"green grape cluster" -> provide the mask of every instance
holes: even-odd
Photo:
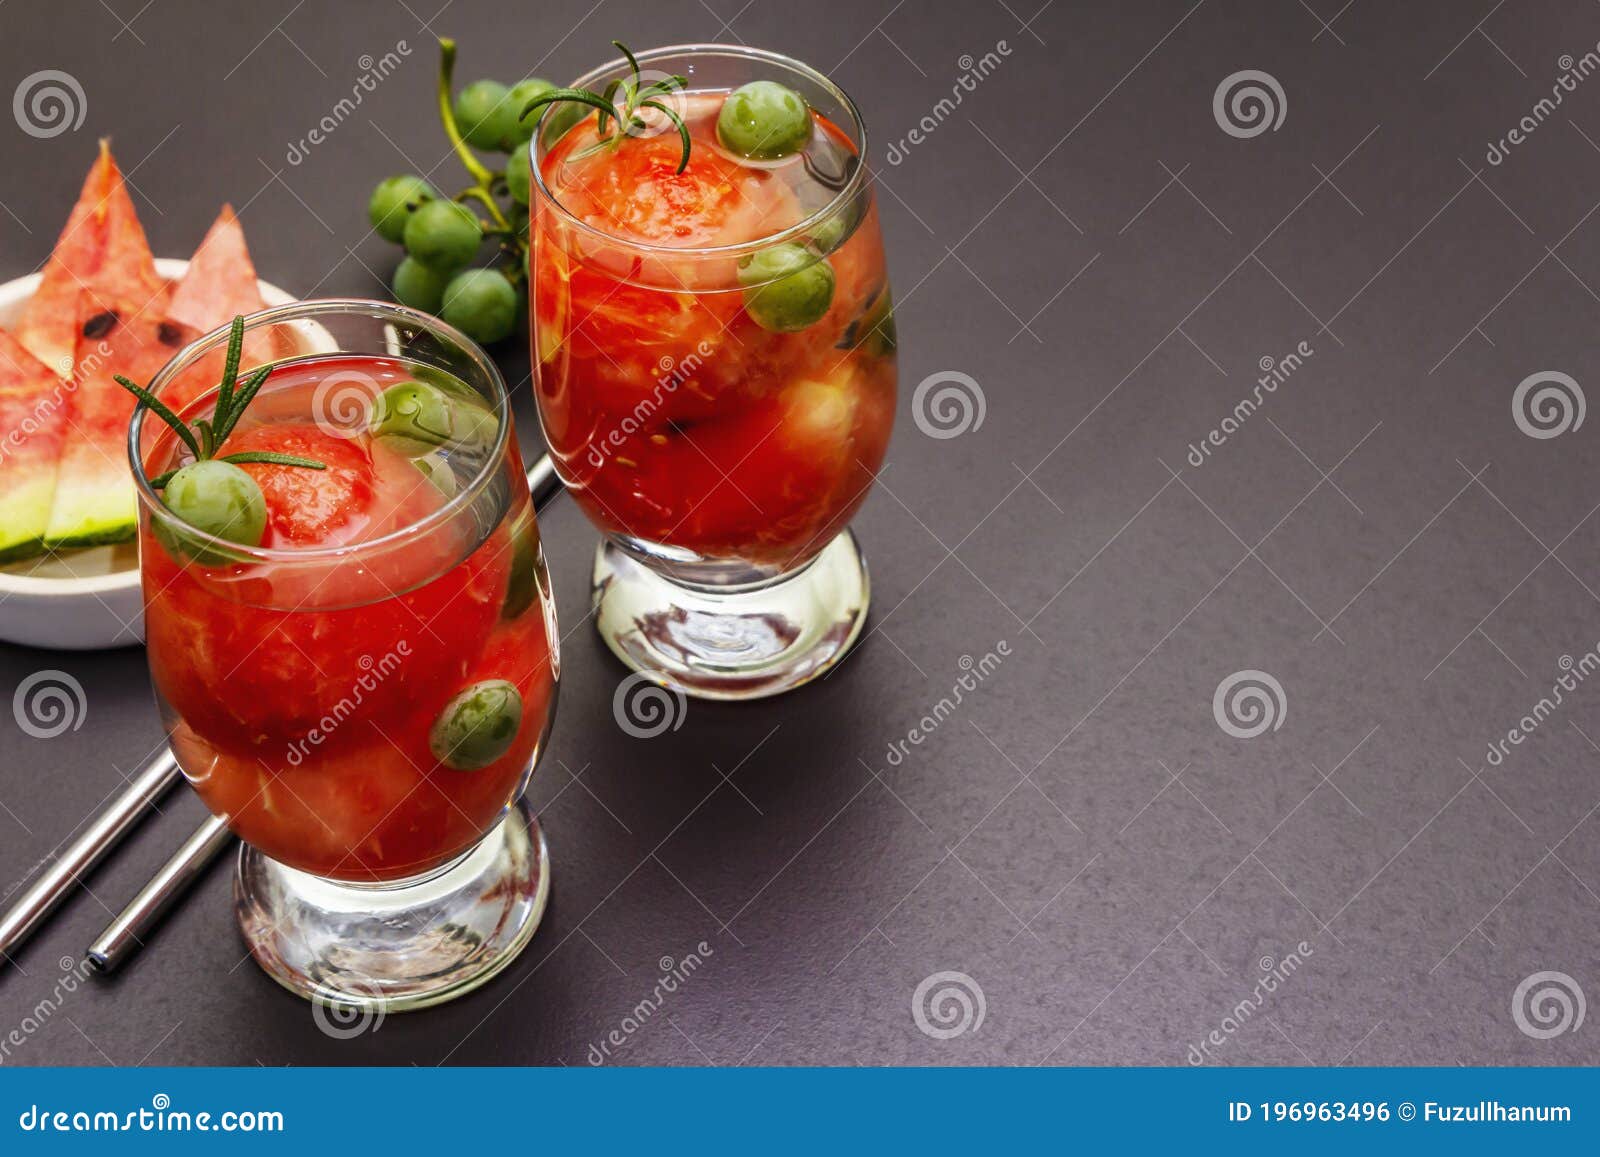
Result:
[[[374,232],[406,249],[389,286],[398,303],[439,316],[478,342],[493,343],[511,336],[524,309],[527,281],[531,140],[540,118],[537,112],[523,120],[520,115],[531,101],[554,87],[548,81],[531,77],[509,86],[491,79],[476,80],[451,94],[455,44],[442,39],[438,94],[439,114],[446,136],[474,183],[449,198],[423,177],[413,174],[392,175],[378,183],[368,201],[368,215]],[[487,268],[476,265],[488,242],[495,248]],[[499,155],[488,163],[473,150]],[[563,117],[578,110],[558,109],[549,115]]]

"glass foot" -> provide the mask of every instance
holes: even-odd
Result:
[[[549,892],[548,852],[541,828],[520,799],[474,849],[456,862],[425,877],[395,885],[363,886],[332,882],[285,867],[247,845],[242,847],[235,882],[235,905],[242,933],[257,963],[285,988],[320,1004],[385,1013],[430,1006],[470,992],[507,966],[528,942],[544,914]]]
[[[660,683],[695,697],[730,700],[760,698],[792,689],[820,675],[842,658],[859,635],[867,617],[870,587],[866,565],[852,532],[840,533],[808,566],[793,575],[753,587],[723,588],[684,585],[667,579],[606,539],[597,552],[593,581],[597,626],[607,645],[624,663]]]

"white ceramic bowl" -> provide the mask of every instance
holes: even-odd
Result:
[[[86,651],[142,643],[142,603],[136,544],[130,543],[45,555],[0,567],[0,640],[37,647]],[[37,273],[0,284],[0,328],[13,328],[42,277]],[[189,266],[185,259],[157,258],[157,273],[169,280],[178,280]],[[289,304],[295,298],[265,281],[257,283],[267,307]]]

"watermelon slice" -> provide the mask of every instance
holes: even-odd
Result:
[[[135,400],[113,380],[117,372],[146,383],[171,356],[173,348],[162,341],[162,329],[170,291],[159,275],[127,188],[104,141],[96,169],[104,169],[103,193],[87,218],[104,230],[99,266],[80,284],[76,302],[74,372],[66,441],[59,461],[51,513],[44,535],[44,545],[51,549],[121,541],[132,538],[136,522],[136,500],[124,443]]]
[[[231,205],[225,204],[193,256],[186,272],[175,288],[167,314],[167,321],[184,327],[196,336],[228,324],[237,315],[254,313],[264,308],[255,270],[246,243],[244,233]]]
[[[69,386],[11,335],[0,330],[0,563],[28,557],[43,551],[43,538],[52,508],[52,499],[70,399]]]
[[[168,337],[184,344],[230,323],[235,316],[252,314],[265,308],[242,228],[231,206],[226,203],[192,258],[187,271],[175,287],[167,313]],[[218,350],[193,365],[167,385],[162,399],[180,413],[195,399],[219,384],[225,361],[224,351]],[[274,359],[273,344],[267,334],[247,334],[241,366],[242,373]]]
[[[71,379],[77,339],[79,294],[95,278],[104,254],[108,220],[107,210],[114,186],[122,181],[106,141],[101,140],[99,155],[89,172],[78,199],[42,273],[41,284],[25,308],[15,335],[22,345],[63,379]]]
[[[173,354],[159,339],[160,319],[171,291],[160,283],[153,294],[137,307],[134,298],[120,298],[117,309],[96,312],[100,301],[85,292],[80,302],[84,317],[78,346],[77,367],[67,437],[59,463],[51,517],[45,533],[45,545],[52,550],[125,541],[133,537],[137,514],[136,495],[127,459],[126,438],[136,401],[112,377],[118,373],[140,382],[148,382]]]

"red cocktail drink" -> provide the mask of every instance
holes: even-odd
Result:
[[[285,865],[327,878],[371,882],[407,877],[436,868],[477,842],[519,792],[554,691],[546,623],[525,551],[520,573],[515,540],[535,534],[526,487],[507,488],[512,501],[487,536],[477,523],[440,517],[448,499],[411,458],[362,426],[347,427],[318,412],[316,389],[326,381],[344,382],[346,410],[358,412],[357,396],[415,378],[415,368],[394,359],[337,355],[287,363],[272,373],[228,447],[307,455],[329,464],[322,472],[275,465],[244,465],[260,484],[269,511],[264,546],[281,558],[209,568],[165,550],[148,518],[142,529],[148,655],[180,762],[209,807],[249,843]],[[484,767],[463,771],[444,766],[429,747],[429,728],[462,689],[487,680],[511,681],[522,700],[523,721],[506,752]],[[440,525],[399,548],[313,566],[299,552],[362,545],[431,521]],[[152,477],[176,464],[171,436],[146,459]],[[509,482],[521,468],[513,460],[505,466]]]
[[[842,652],[865,616],[866,588],[858,557],[838,560],[827,592],[812,598],[769,597],[767,609],[696,601],[792,581],[833,544],[853,555],[846,530],[883,461],[893,420],[896,378],[893,316],[877,210],[862,160],[863,131],[847,98],[821,77],[786,58],[739,49],[665,50],[637,58],[652,69],[695,74],[694,87],[666,97],[684,125],[688,148],[666,116],[642,109],[632,135],[606,132],[593,112],[559,135],[547,128],[537,142],[532,234],[532,337],[541,423],[568,489],[609,541],[596,570],[602,634],[627,662],[688,691],[732,697],[769,693],[812,677]],[[748,82],[751,76],[778,77],[796,110],[788,150],[761,147],[771,135],[730,139],[730,104],[776,81]],[[772,620],[767,641],[752,639],[745,627],[764,612]],[[617,69],[610,65],[578,83],[601,86]],[[611,593],[631,585],[630,599]]]
[[[391,899],[433,872],[433,887],[522,821],[505,817],[527,781],[554,707],[557,672],[554,620],[536,524],[501,385],[468,342],[407,311],[366,303],[322,303],[256,315],[259,329],[334,348],[276,363],[220,447],[256,485],[265,519],[244,546],[186,520],[178,468],[195,462],[193,449],[143,412],[133,434],[142,471],[140,544],[149,663],[172,747],[198,794],[252,849],[241,884],[241,911],[257,958],[289,986],[315,993],[327,949],[366,957],[371,975],[403,978],[384,995],[418,1003],[439,999],[440,987],[406,974],[405,944],[333,924],[295,930],[315,950],[287,949],[274,923],[301,873],[327,888],[382,885]],[[186,352],[157,379],[156,395],[194,396],[185,376],[214,370],[214,360]],[[481,976],[484,960],[449,960],[443,972],[455,988]],[[194,430],[219,408],[214,389],[180,412]],[[296,312],[312,311],[317,328],[290,329]],[[389,901],[378,924],[397,923]],[[278,456],[317,467],[258,460]]]

